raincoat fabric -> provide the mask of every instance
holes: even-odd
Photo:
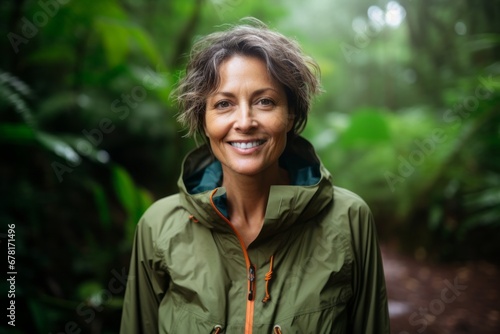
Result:
[[[127,333],[243,333],[340,333],[379,334],[390,333],[385,282],[379,248],[372,214],[364,201],[351,192],[333,185],[331,176],[318,159],[311,145],[299,136],[280,158],[280,165],[288,170],[293,185],[271,187],[263,227],[257,238],[245,249],[227,216],[225,190],[220,186],[222,174],[220,163],[214,159],[207,147],[197,148],[185,158],[179,183],[179,193],[159,200],[147,210],[137,226],[123,310],[120,333]]]

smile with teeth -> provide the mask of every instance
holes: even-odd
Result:
[[[230,142],[230,145],[237,148],[244,149],[249,149],[262,145],[264,142],[264,140],[255,140],[257,141],[245,142]]]

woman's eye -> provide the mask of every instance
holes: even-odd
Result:
[[[224,109],[230,107],[230,103],[227,101],[221,101],[215,104],[215,108],[220,109]]]
[[[264,106],[270,106],[274,105],[274,101],[270,100],[272,99],[267,99],[266,98],[259,100],[258,103]]]

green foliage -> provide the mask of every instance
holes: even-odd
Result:
[[[120,203],[125,210],[127,218],[125,222],[125,236],[128,243],[132,242],[136,224],[142,215],[142,213],[153,203],[151,196],[145,191],[138,190],[128,172],[123,168],[119,166],[114,166],[112,169],[112,181],[115,192],[116,193]]]
[[[342,134],[339,144],[345,149],[347,149],[358,146],[374,145],[389,142],[390,138],[389,123],[375,110],[366,109],[364,110],[359,110],[352,115],[349,126]]]
[[[34,319],[30,326],[24,328],[34,332],[48,332],[59,326],[63,327],[69,316],[79,308],[79,301],[85,301],[97,309],[104,307],[118,313],[122,300],[119,295],[109,300],[102,301],[105,282],[110,280],[109,272],[110,264],[117,263],[121,256],[128,253],[137,221],[152,201],[151,195],[136,184],[126,170],[118,164],[110,164],[99,162],[97,148],[89,146],[84,155],[77,152],[78,143],[84,139],[73,136],[48,133],[26,124],[25,118],[20,120],[25,123],[3,122],[0,126],[0,146],[15,156],[8,157],[2,167],[4,185],[13,196],[3,203],[0,218],[3,224],[16,224],[16,257],[18,269],[23,275],[18,276],[16,294],[19,323],[23,318]],[[27,101],[18,96],[14,99],[9,98],[9,91],[0,102],[16,111],[31,114]],[[110,182],[102,184],[97,181],[101,176],[91,170],[95,164],[110,174]],[[46,273],[45,284],[33,286],[29,283],[37,273]],[[31,174],[24,167],[41,167],[44,171],[42,180]],[[115,212],[120,207],[123,211],[123,218]],[[15,172],[16,177],[9,179],[4,178]],[[40,232],[49,227],[49,235]],[[79,215],[74,215],[73,210],[82,210]],[[23,210],[26,204],[30,205],[30,211]],[[78,193],[76,200],[67,198],[73,196]],[[58,259],[66,265],[58,266]],[[26,267],[25,263],[32,263],[31,267]],[[75,282],[78,288],[72,292]],[[60,171],[53,166],[62,166]],[[118,204],[112,204],[117,197]],[[51,291],[55,296],[46,295]],[[50,207],[56,204],[63,207]]]
[[[500,167],[499,111],[500,93],[495,84],[488,86],[476,77],[467,86],[473,87],[472,92],[479,87],[490,93],[483,100],[472,95],[456,96],[448,109],[437,119],[432,108],[419,107],[402,111],[397,114],[387,110],[363,108],[348,114],[333,112],[327,114],[321,119],[311,119],[306,135],[311,137],[325,163],[333,172],[337,185],[351,189],[363,195],[381,221],[381,229],[387,236],[398,230],[402,241],[407,248],[426,247],[435,256],[442,258],[478,256],[494,259],[500,249],[492,246],[494,241],[474,246],[475,252],[459,252],[455,245],[473,243],[478,233],[484,233],[483,238],[490,239],[493,231],[500,229],[500,201],[498,184]],[[412,238],[416,232],[423,234],[419,239]],[[465,105],[470,100],[478,101],[473,105]]]
[[[367,1],[276,1],[272,2],[211,0],[168,1],[116,0],[92,1],[73,0],[55,8],[42,25],[33,20],[46,12],[36,0],[5,2],[0,9],[0,28],[6,36],[19,35],[18,45],[8,38],[2,39],[0,62],[0,145],[3,155],[0,167],[0,223],[16,225],[16,257],[19,268],[16,296],[18,332],[61,332],[72,323],[86,333],[116,333],[124,289],[109,297],[106,292],[113,275],[127,269],[135,227],[144,210],[156,199],[175,192],[182,156],[195,145],[185,138],[175,119],[177,111],[168,97],[187,58],[192,43],[198,36],[217,30],[251,15],[297,40],[320,64],[325,94],[316,100],[305,134],[314,143],[327,167],[332,171],[335,183],[359,193],[372,207],[382,236],[396,239],[410,251],[421,246],[440,259],[498,258],[499,248],[495,238],[500,228],[500,136],[499,24],[494,9],[499,1],[447,1],[435,2],[401,1],[407,16],[399,27],[375,26],[367,11],[374,3]],[[363,30],[363,24],[372,24],[371,30]],[[7,291],[5,282],[0,283],[1,291]]]

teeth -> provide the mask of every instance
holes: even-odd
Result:
[[[262,144],[262,141],[255,141],[251,142],[247,142],[245,143],[239,142],[232,142],[231,145],[238,148],[243,149],[249,149],[258,146]]]

